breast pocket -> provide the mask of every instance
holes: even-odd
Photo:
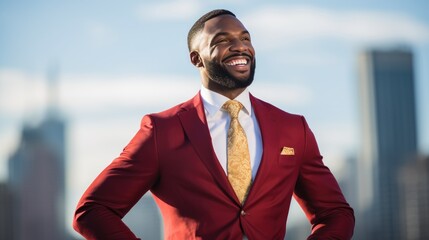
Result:
[[[296,157],[293,155],[280,155],[279,158],[279,166],[286,167],[294,167],[296,164]]]

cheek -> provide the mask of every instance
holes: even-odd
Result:
[[[249,44],[248,48],[250,53],[253,55],[255,55],[255,51],[252,45],[253,44]]]
[[[215,50],[214,48],[210,55],[211,62],[212,61],[218,62],[220,63],[225,55],[225,51],[221,48],[216,48]]]

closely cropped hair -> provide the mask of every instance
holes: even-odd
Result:
[[[218,10],[213,10],[205,14],[196,21],[188,32],[187,41],[189,51],[191,51],[192,43],[193,40],[196,34],[204,28],[204,26],[205,22],[211,19],[221,15],[231,15],[235,17],[236,17],[235,14],[230,11],[222,9],[216,9]]]

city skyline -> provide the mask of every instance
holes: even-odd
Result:
[[[144,114],[164,110],[195,95],[200,86],[198,73],[189,63],[185,41],[188,28],[199,15],[213,8],[226,8],[234,11],[249,29],[253,37],[258,63],[255,80],[250,89],[254,95],[273,103],[286,111],[302,114],[306,117],[317,138],[326,163],[338,178],[343,178],[344,160],[357,155],[360,143],[360,126],[358,108],[358,74],[357,59],[360,52],[368,48],[394,49],[398,47],[411,49],[415,54],[415,62],[419,150],[426,155],[429,151],[428,133],[429,111],[425,105],[429,98],[426,93],[429,85],[429,17],[423,9],[429,9],[429,4],[423,1],[362,3],[350,3],[350,7],[339,1],[325,3],[314,1],[298,4],[292,1],[281,3],[274,1],[243,6],[243,1],[216,4],[193,1],[166,1],[146,3],[135,2],[100,5],[97,1],[83,5],[76,3],[61,4],[44,1],[23,6],[17,3],[0,2],[0,103],[0,180],[7,179],[6,160],[16,147],[19,139],[19,132],[24,122],[35,125],[45,113],[47,73],[53,64],[59,66],[58,103],[69,123],[67,190],[68,221],[80,195],[92,179],[112,160],[116,157],[138,128],[140,120]],[[28,25],[26,19],[19,16],[27,16],[32,23]]]
[[[360,57],[360,92],[362,127],[362,147],[358,160],[359,203],[356,207],[359,230],[355,232],[359,234],[360,239],[402,239],[401,234],[401,220],[405,216],[397,209],[401,209],[400,200],[402,195],[398,185],[399,172],[404,165],[412,163],[418,157],[416,129],[416,120],[414,56],[410,50],[397,49],[388,51],[374,49],[363,52]]]
[[[7,183],[11,201],[9,206],[11,215],[7,217],[11,220],[5,224],[10,227],[12,234],[12,239],[19,240],[24,240],[29,238],[50,240],[59,239],[68,239],[68,235],[65,224],[65,196],[66,188],[65,179],[66,147],[66,125],[63,119],[53,113],[48,115],[38,126],[25,126],[23,127],[19,146],[11,156],[8,162],[9,176]]]

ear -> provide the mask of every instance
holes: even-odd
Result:
[[[192,51],[190,54],[190,58],[191,62],[194,66],[198,67],[198,68],[203,66],[203,63],[201,58],[198,52],[196,51]]]

